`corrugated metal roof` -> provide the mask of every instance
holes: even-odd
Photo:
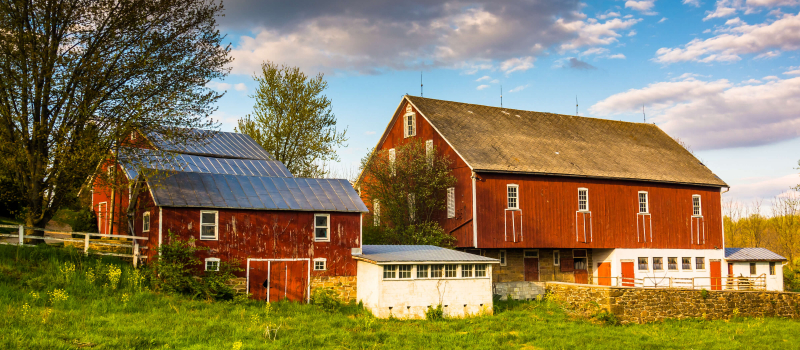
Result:
[[[725,258],[729,261],[786,261],[786,258],[765,248],[725,248]]]
[[[354,255],[377,263],[406,262],[472,262],[499,263],[499,260],[482,256],[445,248],[429,245],[362,245],[362,254]]]
[[[272,156],[250,137],[239,133],[202,130],[194,130],[192,131],[199,134],[206,133],[213,134],[212,137],[202,142],[198,142],[187,144],[177,144],[163,138],[162,135],[154,133],[149,134],[147,138],[160,150],[189,154],[227,158],[270,160],[275,160]]]
[[[348,180],[332,179],[316,179],[218,174],[183,172],[161,172],[147,180],[151,188],[156,205],[170,207],[228,208],[233,209],[275,210],[346,212],[367,212],[368,210]]]
[[[158,170],[172,170],[186,172],[238,175],[281,177],[294,177],[282,162],[271,160],[243,159],[234,159],[211,157],[174,153],[167,156],[147,150],[137,150],[140,154],[136,159],[120,160],[123,167],[129,179],[137,178],[139,169],[144,168]]]
[[[689,152],[654,124],[636,123],[493,107],[410,96],[405,97],[420,111],[475,171],[510,172],[612,178],[721,186],[728,185]]]

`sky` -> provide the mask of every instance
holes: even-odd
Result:
[[[334,173],[345,174],[357,171],[359,160],[376,144],[404,94],[419,95],[421,75],[425,97],[471,103],[498,106],[502,89],[504,107],[564,114],[576,114],[589,117],[652,123],[687,144],[699,159],[732,187],[722,198],[744,203],[788,195],[789,188],[799,184],[800,126],[800,0],[548,1],[384,1],[380,0],[264,1],[227,0],[219,25],[234,59],[229,77],[207,85],[225,93],[214,116],[224,131],[233,131],[237,120],[253,111],[254,75],[264,60],[298,67],[311,76],[322,72],[330,87],[324,93],[330,98],[339,129],[347,128],[348,144],[337,151],[342,161],[332,165]]]

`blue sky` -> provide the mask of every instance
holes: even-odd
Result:
[[[342,163],[334,165],[341,172],[353,171],[369,148],[374,147],[404,93],[419,95],[422,71],[425,97],[499,106],[501,84],[504,107],[574,115],[576,95],[581,116],[640,122],[644,105],[648,120],[689,144],[698,157],[733,188],[724,198],[744,202],[780,195],[800,182],[797,170],[800,146],[800,0],[647,1],[608,1],[604,2],[548,1],[385,1],[332,0],[283,2],[259,1],[227,1],[221,27],[232,47],[232,75],[209,85],[226,92],[214,117],[222,123],[222,130],[233,130],[237,120],[252,111],[253,74],[264,60],[301,67],[308,74],[324,73],[329,85],[326,95],[332,99],[339,126],[348,130],[348,147],[339,150]]]

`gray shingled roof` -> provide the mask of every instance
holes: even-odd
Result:
[[[506,172],[610,178],[707,185],[726,187],[726,183],[717,176],[689,152],[654,124],[637,123],[510,109],[432,99],[406,95],[406,98],[420,111],[475,171]]]
[[[211,157],[183,154],[165,155],[147,150],[137,150],[143,153],[132,159],[133,157],[127,161],[123,159],[121,163],[128,177],[132,179],[137,177],[139,169],[144,168],[159,170],[173,170],[177,171],[219,174],[260,176],[281,177],[294,177],[280,161],[253,159],[235,159]]]
[[[786,258],[765,248],[725,248],[725,258],[729,261],[786,261]]]
[[[317,179],[213,174],[185,172],[162,172],[147,179],[157,206],[174,207],[221,208],[238,209],[345,212],[369,212],[348,180],[330,179]]]
[[[160,135],[155,133],[148,135],[148,138],[157,149],[179,153],[226,158],[274,160],[272,156],[250,137],[239,133],[202,130],[197,129],[192,131],[199,134],[204,133],[214,133],[213,137],[203,142],[192,143],[188,144],[177,144],[164,139]]]
[[[363,245],[361,254],[353,256],[378,263],[409,262],[441,262],[445,263],[468,262],[499,263],[499,260],[482,256],[430,245]]]

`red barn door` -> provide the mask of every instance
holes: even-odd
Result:
[[[251,293],[253,299],[264,300],[271,302],[279,301],[285,299],[292,301],[302,302],[307,300],[308,274],[308,262],[304,260],[292,261],[278,261],[251,261],[248,279],[249,293]]]
[[[598,263],[598,279],[597,284],[602,285],[611,286],[611,262],[604,262],[602,263]]]
[[[632,261],[622,261],[621,264],[622,286],[629,287],[633,287],[635,283],[634,264]]]
[[[720,260],[711,260],[710,264],[711,290],[721,290],[721,264]]]
[[[524,273],[525,281],[539,281],[539,273],[538,258],[524,258]]]

